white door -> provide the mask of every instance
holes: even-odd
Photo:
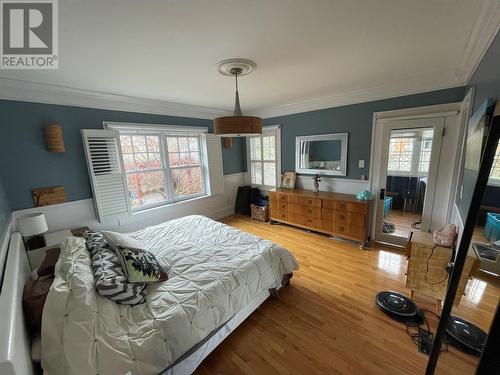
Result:
[[[388,243],[402,247],[406,242],[410,232],[417,230],[429,232],[432,215],[445,118],[441,117],[429,117],[413,119],[382,119],[377,121],[375,132],[375,141],[373,177],[373,190],[376,194],[375,201],[376,216],[373,236],[376,241]]]

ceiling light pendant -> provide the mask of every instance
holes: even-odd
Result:
[[[214,119],[214,134],[224,137],[233,137],[257,135],[262,133],[262,120],[260,117],[248,116],[244,116],[242,113],[239,100],[238,83],[238,76],[249,74],[256,68],[256,64],[250,60],[240,59],[230,59],[219,62],[216,66],[217,69],[221,74],[235,77],[235,85],[236,89],[235,94],[235,104],[233,116],[227,116]]]

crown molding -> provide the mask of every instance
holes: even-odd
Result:
[[[384,99],[467,85],[480,62],[500,28],[500,0],[486,0],[482,3],[480,13],[474,24],[465,48],[462,61],[458,66],[448,70],[438,71],[424,76],[410,77],[392,84],[386,84],[334,94],[322,97],[297,101],[278,106],[262,107],[249,111],[254,115],[267,118],[305,112]],[[95,91],[0,77],[0,99],[12,100],[113,110],[164,115],[211,119],[232,114],[231,112],[213,108],[192,105]]]
[[[258,108],[252,111],[252,114],[266,118],[293,114],[323,109],[367,102],[432,91],[463,86],[464,82],[460,81],[453,70],[446,70],[444,71],[438,71],[426,76],[419,76],[401,80],[393,84],[388,84],[357,90],[340,93],[318,98],[291,103],[279,106],[264,108]]]
[[[472,76],[485,54],[500,29],[500,1],[496,0],[485,0],[482,4],[480,14],[474,24],[465,47],[462,63],[457,68],[455,72],[458,79],[466,84],[468,84]]]
[[[177,103],[153,99],[142,98],[74,88],[56,85],[39,83],[15,79],[0,77],[0,99],[61,105],[101,109],[174,116],[210,119],[221,116],[228,116],[230,112],[213,108]]]

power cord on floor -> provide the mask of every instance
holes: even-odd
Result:
[[[449,275],[448,274],[447,269],[445,269],[445,273],[446,273],[445,277],[441,280],[437,281],[429,281],[427,277],[428,276],[429,268],[429,262],[431,258],[433,255],[434,251],[437,246],[437,244],[435,244],[432,249],[426,261],[426,271],[424,277],[424,279],[428,284],[433,285],[437,285],[442,283],[446,281],[447,280]]]
[[[410,338],[413,343],[417,346],[420,351],[428,355],[432,346],[434,335],[431,331],[427,318],[425,315],[426,312],[435,315],[439,319],[441,319],[439,315],[429,310],[422,309],[418,312],[416,320],[406,322],[406,333]],[[445,352],[448,351],[448,345],[445,341],[441,348],[441,352]],[[422,328],[423,325],[426,328]],[[417,331],[411,331],[415,329]]]

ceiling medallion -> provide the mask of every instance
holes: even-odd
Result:
[[[262,133],[262,120],[260,117],[248,116],[243,115],[240,107],[238,87],[238,77],[249,74],[256,69],[257,65],[253,61],[245,59],[227,59],[216,64],[216,68],[219,73],[226,76],[234,76],[236,89],[235,94],[235,104],[233,116],[227,116],[214,119],[214,134],[224,137],[233,137],[257,135]]]

